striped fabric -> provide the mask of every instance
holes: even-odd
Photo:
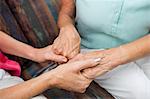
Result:
[[[8,34],[21,41],[29,44],[35,47],[43,47],[53,43],[53,41],[56,37],[58,34],[58,29],[56,24],[59,8],[59,0],[2,0],[1,5],[1,13],[0,20],[1,20],[0,24],[2,24],[1,30],[2,30],[8,33]],[[24,59],[20,59],[19,57],[22,66],[23,72],[23,77],[26,79],[30,79],[37,71],[43,67],[39,64],[29,61],[28,61]],[[23,62],[22,60],[23,60],[25,61]]]
[[[13,37],[18,40],[31,45],[35,47],[40,48],[48,45],[53,43],[53,40],[57,37],[58,33],[58,29],[56,24],[58,16],[60,1],[61,0],[0,0],[0,29]],[[103,89],[97,85],[93,83],[85,94],[79,94],[58,89],[54,89],[46,91],[44,94],[51,99],[100,99],[101,95],[105,99],[113,99],[110,94],[109,94]],[[48,63],[39,64],[28,60],[13,56],[8,56],[12,59],[16,60],[21,63],[22,69],[22,76],[25,80],[30,79],[40,70],[44,67],[48,65]]]

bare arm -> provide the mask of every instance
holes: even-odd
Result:
[[[79,53],[80,49],[80,38],[79,34],[74,25],[75,9],[75,4],[74,0],[61,0],[61,8],[59,14],[58,22],[58,26],[60,29],[59,35],[56,39],[53,44],[53,51],[57,54],[62,55],[68,58],[69,59],[73,58],[75,56]]]
[[[84,70],[86,76],[90,78],[94,78],[103,74],[111,70],[120,65],[131,62],[146,56],[149,55],[150,55],[150,34],[148,35],[147,35],[137,40],[127,44],[123,45],[120,47],[112,48],[107,50],[99,51],[89,52],[89,53],[78,56],[76,58],[75,57],[73,61],[76,60],[86,59],[91,58],[96,58],[94,57],[98,58],[98,57],[102,58],[100,62],[99,66],[98,66]]]
[[[103,52],[101,53],[100,51],[101,56],[103,57],[100,63],[100,66],[99,66],[95,68],[94,67],[92,71],[96,73],[92,75],[95,75],[94,78],[100,75],[101,75],[106,72],[111,70],[120,65],[128,63],[136,60],[146,56],[149,55],[150,55],[150,35],[146,35],[148,36],[145,36],[133,42],[123,45],[120,47],[110,49]]]
[[[1,31],[0,32],[0,50],[4,52],[9,54],[18,56],[23,57],[28,59],[32,59],[31,58],[34,51],[34,48],[31,46],[25,44],[21,42],[19,42],[16,40],[12,38],[6,34]]]
[[[127,57],[126,63],[127,62],[133,61],[140,58],[141,58],[145,56],[150,55],[150,34],[148,35],[143,37],[135,41],[128,44],[122,46],[121,50],[128,55],[126,55]]]
[[[18,41],[9,36],[1,31],[0,32],[0,50],[4,52],[9,54],[18,56],[23,57],[29,59],[31,59],[33,55],[35,49],[33,47]]]
[[[74,19],[75,15],[74,17],[75,13],[75,5],[74,0],[61,0],[61,9],[59,13],[58,24],[59,28],[64,27],[67,25],[74,25]]]
[[[37,95],[41,93],[45,90],[53,86],[54,82],[55,81],[51,78],[54,78],[50,75],[45,74],[43,75],[38,77],[22,83],[8,88],[0,89],[0,95],[1,99],[30,99],[32,97]]]
[[[59,62],[65,62],[66,60],[66,58],[62,56],[54,54],[52,50],[51,46],[46,46],[48,47],[38,49],[24,43],[18,41],[4,33],[5,32],[0,31],[0,50],[8,54],[19,56],[24,58],[32,60],[38,62],[43,62],[47,60],[51,60]]]
[[[99,62],[94,59],[90,59],[88,60],[80,61],[64,64],[46,73],[45,73],[38,77],[14,86],[8,88],[0,89],[0,98],[3,99],[29,99],[36,95],[40,94],[41,93],[45,90],[54,87],[56,87],[64,89],[71,91],[79,92],[81,93],[85,92],[86,88],[88,87],[92,80],[90,79],[88,79],[83,76],[81,71],[85,68],[96,66],[98,63]]]

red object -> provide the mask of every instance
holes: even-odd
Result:
[[[16,76],[20,76],[21,72],[21,69],[19,63],[18,63],[14,61],[10,60],[0,52],[0,69],[3,69],[10,73],[11,75]]]

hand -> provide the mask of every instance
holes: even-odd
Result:
[[[123,64],[127,62],[127,56],[126,52],[122,50],[119,48],[112,48],[112,49],[100,51],[90,52],[86,54],[81,54],[77,56],[76,56],[74,60],[83,60],[89,58],[101,58],[101,60],[98,66],[86,69],[83,71],[83,75],[87,77],[88,78],[95,78],[111,70],[119,65]]]
[[[99,51],[95,51],[84,53],[85,54],[80,53],[73,58],[68,61],[71,62],[82,60],[94,58],[96,58],[94,59],[99,58],[105,56],[101,53],[105,50],[101,50]]]
[[[50,45],[44,48],[36,49],[34,49],[33,53],[35,54],[32,54],[32,56],[31,60],[35,61],[41,63],[39,62],[52,61],[59,62],[60,63],[67,62],[67,61],[66,57],[60,55],[56,55],[52,50],[52,46]]]
[[[80,49],[80,37],[77,31],[73,25],[68,25],[60,29],[60,31],[59,35],[55,40],[52,46],[54,52],[59,55],[62,55],[68,58],[69,59],[73,58],[73,57],[79,53]]]
[[[73,63],[68,63],[61,65],[54,69],[49,72],[48,73],[52,74],[54,79],[55,79],[55,82],[54,87],[56,87],[64,89],[71,91],[79,92],[81,93],[85,92],[86,88],[88,87],[92,80],[93,79],[88,79],[82,75],[82,71],[83,69],[95,66],[99,63],[97,62],[93,59],[89,59],[87,60],[81,61],[71,62]],[[50,82],[51,84],[51,79]]]

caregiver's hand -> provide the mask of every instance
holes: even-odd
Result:
[[[82,75],[82,70],[86,68],[92,67],[97,65],[98,63],[98,62],[94,60],[96,59],[89,59],[85,60],[68,63],[61,65],[54,69],[49,72],[48,71],[49,75],[52,75],[55,80],[52,81],[56,81],[55,82],[54,87],[56,87],[64,89],[71,91],[73,91],[83,93],[89,85],[90,84],[92,80],[90,79],[88,79]],[[51,84],[52,80],[50,80],[49,81]]]
[[[90,58],[101,58],[101,60],[98,66],[86,69],[83,71],[83,75],[87,77],[88,78],[96,78],[96,77],[101,75],[111,70],[119,65],[123,64],[127,62],[127,58],[128,56],[124,50],[123,52],[123,49],[119,47],[120,48],[114,48],[107,50],[100,51],[90,52],[86,54],[81,54],[77,56],[73,59],[74,61],[77,60],[84,60]]]
[[[55,54],[52,49],[52,47],[50,44],[49,46],[42,48],[39,49],[35,48],[34,49],[32,54],[31,55],[31,60],[41,63],[40,62],[50,61],[54,61],[57,62],[62,63],[67,61],[67,58],[63,56]]]
[[[52,46],[53,50],[56,54],[62,55],[68,58],[69,59],[73,58],[73,57],[79,53],[80,49],[80,37],[77,31],[73,25],[68,25],[66,26],[61,28],[60,31],[59,35],[55,40]]]
[[[8,54],[9,54],[25,58],[33,61],[40,62],[49,61],[49,60],[58,62],[62,63],[60,62],[66,62],[67,60],[64,56],[58,55],[53,52],[52,47],[50,44],[49,46],[42,48],[35,48],[31,46],[21,42],[15,39],[1,31],[0,32],[0,50]]]
[[[97,61],[96,63],[95,59],[87,59],[89,60],[75,62],[71,63],[69,63],[61,65],[56,68],[37,77],[32,79],[13,86],[11,86],[7,88],[0,89],[0,98],[3,99],[31,99],[32,97],[37,95],[50,88],[56,87],[64,89],[71,91],[73,91],[83,93],[89,85],[90,84],[92,80],[87,78],[83,76],[81,71],[85,68],[91,67],[97,65]],[[7,94],[11,92],[11,94]]]

